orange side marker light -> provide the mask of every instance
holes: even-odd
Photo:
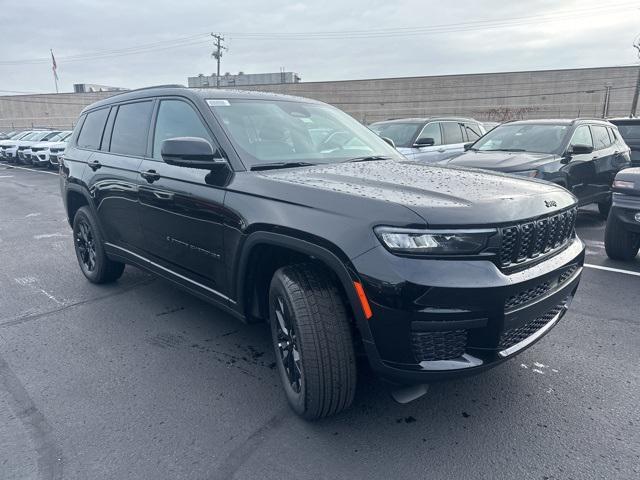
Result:
[[[359,298],[364,315],[367,320],[372,317],[372,312],[367,298],[361,283],[354,280],[354,286]]]

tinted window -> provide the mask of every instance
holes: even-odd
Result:
[[[400,123],[394,122],[392,123],[379,123],[370,125],[370,129],[380,136],[392,139],[397,147],[411,147],[411,142],[418,129],[421,124],[415,123]]]
[[[112,133],[110,147],[110,152],[136,156],[143,156],[146,152],[148,128],[149,120],[152,108],[152,101],[120,105],[117,112]]]
[[[593,139],[594,149],[597,150],[602,149],[608,147],[611,143],[606,127],[593,125],[591,127]]]
[[[640,138],[640,123],[636,124],[617,124],[619,131],[623,138]]]
[[[77,143],[78,147],[92,149],[98,149],[100,145],[102,135],[109,108],[105,108],[92,112],[88,113],[82,127]]]
[[[464,123],[464,127],[469,141],[474,141],[481,137],[483,133],[482,132],[479,125],[475,123]]]
[[[444,144],[464,143],[462,132],[460,125],[456,122],[441,122],[444,138]]]
[[[198,115],[190,105],[183,101],[175,100],[165,100],[160,103],[157,117],[154,137],[153,152],[153,157],[157,159],[161,159],[161,145],[164,140],[177,137],[197,137],[205,139],[211,142],[211,137]]]
[[[593,142],[592,140],[591,133],[588,126],[584,125],[578,127],[575,131],[572,137],[570,144],[571,146],[576,145],[580,145],[593,146]]]
[[[426,125],[420,134],[418,139],[423,138],[434,138],[434,145],[441,145],[442,141],[440,127],[439,123],[435,122],[434,123],[430,123]]]

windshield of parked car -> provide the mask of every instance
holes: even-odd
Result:
[[[59,132],[49,138],[46,139],[46,141],[52,141],[50,142],[58,141],[62,141],[68,137],[71,133],[72,132]]]
[[[519,151],[537,153],[558,153],[569,130],[569,125],[547,124],[505,124],[498,126],[483,136],[472,146],[473,150],[486,151]]]
[[[262,164],[278,162],[332,163],[359,157],[381,156],[402,160],[402,156],[377,135],[345,113],[328,105],[290,101],[251,99],[209,99],[208,104],[221,121],[224,128],[233,141],[243,161],[252,167]]]
[[[622,137],[626,139],[634,138],[635,139],[640,139],[640,123],[636,124],[629,124],[617,123],[617,127]]]
[[[391,122],[385,123],[381,122],[370,125],[369,128],[381,137],[386,137],[392,139],[397,147],[410,147],[412,146],[411,142],[417,133],[419,128],[424,124],[420,123],[410,122],[405,123]]]

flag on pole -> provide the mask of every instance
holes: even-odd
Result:
[[[51,52],[52,62],[52,68],[55,79],[58,80],[57,70],[57,66],[56,62],[52,49],[49,51]]]

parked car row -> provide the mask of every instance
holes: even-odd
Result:
[[[611,206],[611,186],[617,172],[632,165],[632,151],[621,134],[621,128],[629,139],[635,138],[634,148],[640,155],[640,121],[636,119],[620,119],[610,122],[599,119],[573,119],[512,121],[497,125],[484,125],[473,119],[450,117],[419,119],[400,119],[374,123],[369,127],[381,136],[392,139],[401,153],[413,160],[445,165],[477,168],[550,181],[568,189],[577,197],[580,206],[596,202],[601,213],[606,217]]]
[[[57,168],[59,161],[59,157],[63,154],[66,147],[66,143],[72,132],[59,130],[29,130],[17,132],[9,132],[9,138],[4,140],[0,140],[0,159],[10,162],[49,168]]]

